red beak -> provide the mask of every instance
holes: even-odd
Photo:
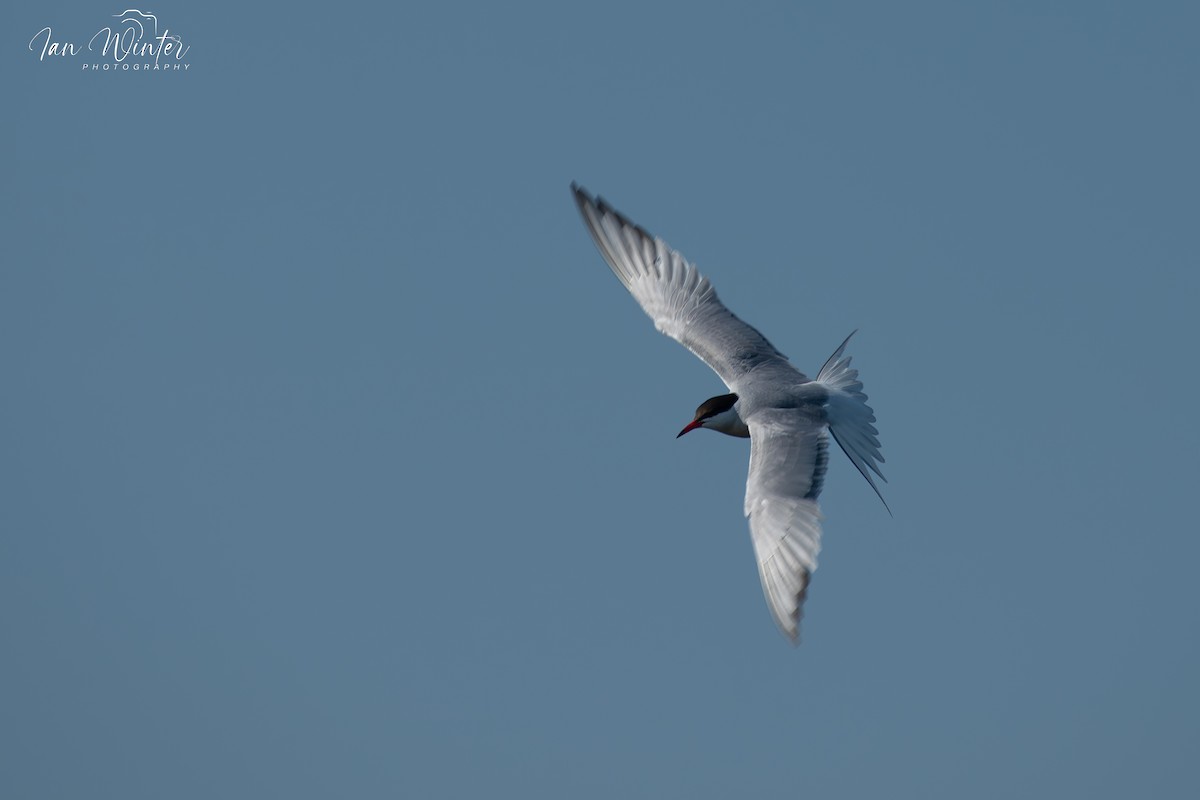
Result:
[[[689,432],[702,426],[702,420],[695,420],[690,423],[678,434],[676,438],[678,438]]]

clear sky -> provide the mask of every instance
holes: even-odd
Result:
[[[144,8],[187,47],[182,72],[82,70],[95,54],[40,58],[28,45],[41,28],[81,47],[121,6],[52,0],[8,8],[2,45],[0,385],[0,796],[15,798],[947,798],[1200,797],[1200,640],[1197,412],[1200,13],[1192,3],[356,3],[158,3]],[[811,375],[847,333],[880,423],[892,519],[842,454],[834,452],[824,494],[825,540],[797,650],[777,633],[763,600],[741,511],[748,445],[710,432],[674,439],[701,400],[725,390],[705,366],[655,331],[597,255],[568,194],[575,179],[687,254],[713,281],[725,302]]]

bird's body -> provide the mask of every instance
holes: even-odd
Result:
[[[719,300],[711,285],[680,253],[573,184],[572,189],[582,217],[606,262],[662,332],[683,344],[716,371],[730,391],[701,403],[693,420],[678,436],[701,427],[752,440],[745,506],[766,600],[780,629],[795,643],[802,605],[820,546],[821,516],[817,503],[828,461],[827,434],[831,434],[878,494],[871,472],[883,479],[875,418],[842,343],[812,380],[799,371],[756,330],[736,317]]]

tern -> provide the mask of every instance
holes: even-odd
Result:
[[[584,222],[607,264],[660,331],[685,346],[717,373],[729,391],[704,401],[676,438],[701,427],[750,440],[750,460],[744,506],[765,598],[777,625],[793,644],[798,644],[802,608],[820,547],[822,515],[817,502],[828,466],[828,435],[832,437],[888,507],[871,473],[886,481],[878,465],[883,462],[874,415],[850,357],[843,354],[852,332],[811,379],[794,367],[761,333],[731,313],[719,299],[710,282],[679,252],[573,182],[571,189]]]

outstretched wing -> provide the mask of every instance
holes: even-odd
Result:
[[[572,184],[572,190],[583,219],[604,258],[617,276],[653,321],[657,329],[685,346],[712,368],[731,389],[750,369],[769,363],[785,365],[789,371],[794,369],[763,335],[730,312],[721,302],[711,284],[679,252],[630,221],[599,198],[593,198],[579,186]]]
[[[798,628],[809,579],[816,566],[820,544],[822,516],[817,503],[827,466],[828,452],[826,427],[815,408],[763,410],[749,421],[751,452],[745,507],[765,597],[777,624],[793,643],[798,642]]]

